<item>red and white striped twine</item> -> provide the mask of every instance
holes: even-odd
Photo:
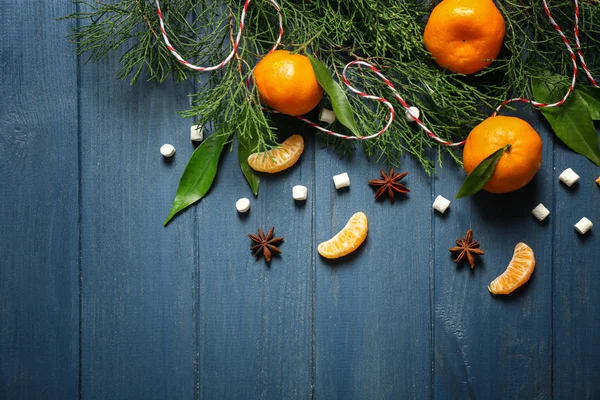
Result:
[[[539,108],[549,108],[561,106],[568,98],[574,90],[577,77],[578,68],[577,59],[569,40],[568,40],[558,24],[553,17],[550,11],[546,0],[543,0],[543,7],[545,12],[549,19],[549,21],[561,37],[570,55],[573,65],[573,74],[571,83],[565,95],[558,102],[552,103],[543,103],[524,98],[517,98],[507,99],[498,106],[492,115],[493,117],[497,115],[500,110],[506,105],[513,102],[518,102],[529,103]],[[581,48],[579,38],[579,10],[578,1],[574,0],[575,10],[575,16],[574,33],[577,51],[583,70],[592,84],[597,87],[599,86],[592,76],[585,62]]]
[[[355,60],[349,63],[344,67],[342,75],[344,83],[350,91],[364,98],[377,101],[389,108],[389,117],[385,126],[378,132],[371,135],[358,137],[345,135],[326,129],[304,117],[298,115],[298,119],[327,134],[349,140],[366,140],[376,138],[386,132],[392,124],[396,114],[393,106],[387,99],[362,92],[351,85],[346,75],[348,68],[355,66],[359,68],[363,66],[369,69],[374,73],[386,84],[400,104],[410,113],[409,106],[389,80],[373,65],[364,61]],[[206,67],[197,66],[185,60],[175,49],[171,44],[167,36],[164,19],[160,6],[159,0],[155,0],[162,36],[167,48],[180,63],[193,70],[203,72],[216,70],[223,67],[237,54],[248,7],[252,0],[245,0],[240,18],[239,29],[234,42],[232,50],[222,62],[214,66]],[[513,102],[520,102],[529,103],[538,108],[547,108],[560,106],[565,102],[574,90],[578,69],[577,57],[570,43],[553,17],[550,11],[546,0],[542,0],[544,10],[552,25],[561,37],[570,54],[573,65],[573,77],[567,92],[562,99],[554,103],[543,103],[524,98],[515,98],[507,99],[498,106],[492,115],[493,118],[506,105]],[[577,0],[573,0],[575,7],[575,16],[574,33],[577,52],[582,68],[593,86],[599,87],[598,83],[593,78],[585,62],[579,39],[579,8]],[[446,146],[459,146],[464,144],[465,140],[458,142],[450,142],[440,138],[436,135],[418,118],[414,118],[415,121],[428,136],[439,143]],[[268,0],[278,12],[279,34],[276,42],[270,52],[274,51],[280,44],[283,34],[283,20],[280,5],[274,0]]]
[[[166,46],[177,60],[188,68],[200,72],[206,72],[219,69],[225,66],[237,53],[244,25],[248,7],[252,0],[246,0],[241,13],[238,33],[237,34],[231,51],[225,59],[220,63],[214,66],[206,67],[197,66],[185,60],[172,45],[169,40],[166,31],[164,19],[161,9],[159,0],[155,0],[157,12],[159,20],[161,33]],[[280,7],[277,2],[273,0],[269,0],[270,2],[278,12],[279,32],[277,40],[270,52],[274,51],[279,45],[283,36],[283,20]]]

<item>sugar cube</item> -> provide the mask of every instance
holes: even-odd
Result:
[[[569,187],[570,187],[576,183],[579,179],[579,175],[574,172],[571,168],[568,168],[562,172],[559,177],[559,180]]]
[[[335,122],[336,118],[335,113],[329,109],[323,108],[320,113],[319,120],[328,124],[331,124]]]
[[[435,200],[432,207],[437,211],[443,215],[448,208],[451,202],[447,199],[440,195],[438,195]]]
[[[171,144],[165,144],[161,146],[160,151],[160,152],[163,156],[168,158],[173,156],[175,154],[176,150]]]
[[[295,200],[299,200],[303,201],[307,199],[307,187],[306,187],[302,185],[294,185],[292,189],[292,193],[294,201]]]
[[[539,220],[539,221],[543,221],[550,213],[550,212],[541,202],[539,205],[535,207],[532,211],[533,216]]]
[[[350,186],[350,181],[349,177],[347,173],[343,173],[338,175],[333,176],[333,179],[336,190],[337,189]]]
[[[576,231],[583,235],[585,234],[592,228],[593,224],[588,218],[584,217],[582,219],[577,222],[574,226]]]
[[[415,120],[420,118],[420,110],[416,107],[412,106],[405,110],[405,117],[408,122],[414,122]]]
[[[192,142],[199,142],[203,141],[203,126],[199,125],[192,125],[190,129],[190,137]]]
[[[250,200],[247,198],[240,198],[236,203],[236,208],[239,213],[245,213],[249,210],[250,206]]]

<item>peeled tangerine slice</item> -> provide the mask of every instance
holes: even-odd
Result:
[[[304,148],[304,141],[302,135],[294,134],[283,142],[280,146],[269,151],[256,153],[251,154],[248,158],[248,163],[251,168],[259,172],[274,173],[282,171],[292,166],[296,163],[303,152]]]
[[[368,223],[367,216],[362,212],[356,212],[350,219],[343,229],[329,240],[319,244],[318,249],[319,254],[324,257],[330,259],[335,259],[346,255],[357,249],[365,240],[368,232]]]
[[[533,250],[527,245],[521,242],[516,245],[513,256],[505,272],[492,281],[488,287],[489,291],[494,294],[508,294],[524,284],[529,280],[535,268],[536,263]]]

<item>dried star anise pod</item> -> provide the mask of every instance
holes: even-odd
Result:
[[[471,269],[473,269],[476,261],[475,256],[484,255],[484,251],[478,247],[480,247],[479,241],[473,239],[473,232],[469,229],[466,234],[466,237],[462,239],[457,239],[456,242],[457,246],[453,247],[448,250],[451,252],[460,252],[454,262],[459,263],[466,258],[470,265]]]
[[[250,248],[254,253],[255,257],[263,256],[267,262],[271,262],[272,254],[280,254],[281,252],[277,246],[284,240],[283,238],[273,237],[274,227],[272,227],[265,235],[261,229],[258,229],[258,235],[248,234],[254,245]]]
[[[369,181],[368,184],[373,186],[378,187],[378,189],[375,195],[375,199],[377,199],[385,193],[387,193],[392,203],[396,202],[395,201],[395,192],[400,193],[407,193],[411,191],[405,186],[398,182],[408,174],[408,172],[404,172],[399,174],[395,172],[393,167],[387,175],[382,169],[381,174],[383,179],[374,179]]]

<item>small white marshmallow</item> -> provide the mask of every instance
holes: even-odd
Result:
[[[192,142],[199,142],[203,141],[203,130],[204,132],[203,126],[199,125],[192,125],[190,129],[190,137]]]
[[[559,177],[559,180],[569,187],[573,186],[579,179],[580,178],[578,174],[574,172],[571,168],[568,168],[562,172]]]
[[[163,156],[168,158],[173,156],[175,154],[176,150],[171,144],[165,144],[160,148],[160,152]]]
[[[543,221],[550,213],[550,212],[541,202],[539,205],[535,207],[532,211],[533,216],[539,220],[539,221]]]
[[[593,226],[593,224],[588,218],[584,217],[582,219],[577,222],[574,226],[576,231],[582,235],[586,234]]]
[[[439,213],[444,214],[445,212],[448,208],[451,202],[451,201],[447,199],[440,195],[438,195],[435,200],[433,204],[432,208],[439,212]]]
[[[307,195],[308,191],[307,187],[300,185],[297,185],[293,186],[292,191],[293,199],[303,201],[307,199]]]
[[[250,206],[250,200],[247,198],[240,198],[236,203],[236,210],[240,213],[245,213],[249,210]]]
[[[415,120],[420,118],[420,110],[416,107],[412,106],[405,110],[405,117],[408,122],[414,122]]]
[[[334,184],[336,189],[339,189],[350,186],[350,181],[349,177],[347,173],[343,173],[338,175],[333,176],[333,178]]]
[[[332,124],[336,121],[336,117],[334,112],[331,110],[324,108],[323,108],[320,113],[319,118],[320,121],[328,124]]]

